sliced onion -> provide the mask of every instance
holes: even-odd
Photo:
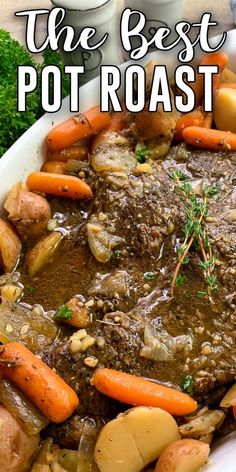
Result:
[[[53,343],[58,334],[58,325],[48,316],[43,311],[43,309],[39,310],[33,309],[31,310],[18,303],[11,303],[3,298],[0,307],[0,342],[4,344],[11,341],[21,342],[33,352],[36,353]]]
[[[158,331],[153,325],[147,324],[144,331],[144,341],[145,345],[140,352],[140,356],[146,358],[150,360],[162,362],[164,361],[167,362],[174,360],[175,353],[185,349],[192,350],[193,345],[193,341],[191,336],[187,335],[172,337],[167,331],[163,330]]]
[[[229,408],[232,406],[236,406],[236,384],[234,384],[229,390],[222,400],[220,404],[221,407],[225,408]]]
[[[92,253],[97,260],[102,263],[107,263],[110,259],[112,254],[112,250],[119,244],[123,243],[124,239],[115,235],[108,233],[101,225],[97,224],[89,223],[87,227],[88,242]]]
[[[98,434],[101,428],[101,423],[99,426],[94,419],[90,418],[85,418],[83,421],[83,426],[80,440],[78,450],[78,461],[77,472],[98,472],[98,469],[95,463],[93,458],[94,450]]]
[[[25,396],[22,392],[21,392],[7,380],[3,379],[0,383],[0,401],[17,421],[25,432],[29,435],[36,435],[47,426],[49,422],[41,413]]]
[[[198,417],[185,424],[181,425],[179,429],[182,436],[186,437],[197,438],[201,435],[207,435],[213,432],[221,426],[226,416],[224,412],[220,410],[208,410]]]

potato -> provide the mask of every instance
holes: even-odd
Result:
[[[162,453],[158,461],[154,472],[198,472],[200,468],[207,462],[210,450],[209,445],[200,441],[191,439],[184,439],[171,443]]]
[[[6,472],[24,472],[29,470],[30,463],[39,443],[39,435],[29,436],[23,431],[17,422],[4,407],[0,406],[0,470]]]
[[[215,98],[214,109],[214,119],[216,126],[219,130],[228,131],[232,131],[230,132],[236,133],[236,89],[226,88],[222,88],[217,91]]]
[[[154,460],[158,458],[162,451],[170,444],[180,438],[178,427],[173,417],[168,413],[158,408],[136,407],[119,416],[114,420],[106,424],[102,430],[96,443],[94,455],[95,461],[101,472],[132,472],[139,472],[147,465]]]
[[[232,71],[229,69],[225,68],[223,72],[222,71],[221,80],[223,82],[236,82],[236,74]]]
[[[6,272],[12,272],[16,266],[20,256],[21,248],[21,243],[18,237],[14,231],[11,225],[6,221],[0,218],[0,263],[2,263],[3,267]]]
[[[25,189],[21,183],[19,183],[13,187],[8,196],[4,204],[4,208],[8,213],[9,220],[13,223],[22,239],[31,239],[39,237],[47,227],[48,222],[51,217],[51,209],[49,204],[45,198]]]
[[[61,233],[57,232],[53,232],[42,239],[27,253],[26,258],[26,264],[29,274],[33,276],[48,262],[50,258],[54,253],[57,248],[63,237]]]

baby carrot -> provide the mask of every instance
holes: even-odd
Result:
[[[79,404],[78,398],[74,390],[66,384],[62,378],[60,377],[41,360],[24,346],[16,342],[11,342],[0,347],[0,372],[2,376],[12,381],[42,412],[50,421],[57,423],[63,422],[72,414]]]
[[[188,395],[172,388],[156,384],[152,382],[133,375],[105,368],[101,368],[96,371],[92,381],[97,390],[102,393],[123,403],[124,403],[136,406],[149,406],[162,408],[171,414],[178,416],[185,415],[194,412],[197,408],[197,403]]]
[[[228,63],[228,55],[223,52],[213,52],[215,53],[206,54],[203,58],[200,63],[200,65],[218,65],[219,67],[219,72],[218,74],[214,74],[213,79],[213,91],[214,95],[219,83],[219,79],[220,75],[223,71]],[[196,101],[196,105],[201,105],[203,93],[203,75],[198,73],[196,75],[196,79],[195,81],[191,86],[195,93]]]
[[[236,82],[221,82],[219,86],[219,88],[227,88],[236,89]]]
[[[48,150],[47,157],[48,161],[57,161],[66,162],[69,160],[86,160],[88,157],[88,151],[89,153],[88,147],[84,146],[71,146],[69,147],[58,151],[54,151]]]
[[[56,151],[70,146],[80,140],[88,137],[97,133],[101,130],[109,126],[111,118],[109,113],[104,113],[100,111],[99,107],[94,107],[88,111],[83,114],[80,114],[64,122],[53,129],[49,133],[47,137],[47,143],[50,150]]]
[[[202,112],[199,110],[194,110],[194,111],[187,113],[183,115],[177,120],[176,125],[175,134],[175,138],[178,142],[183,140],[183,130],[188,127],[191,126],[202,126],[204,121],[204,117]]]
[[[86,199],[92,197],[92,191],[90,187],[82,180],[76,177],[72,176],[53,173],[41,172],[33,172],[28,176],[26,184],[29,190],[36,192],[45,193],[51,195],[66,197],[74,199]]]
[[[67,166],[67,164],[66,162],[56,161],[48,161],[42,166],[41,171],[44,172],[58,174],[65,174]]]
[[[187,127],[183,132],[183,136],[185,141],[189,144],[195,147],[200,148],[207,149],[215,151],[231,151],[229,150],[236,151],[236,134],[227,131],[223,131],[198,127]]]

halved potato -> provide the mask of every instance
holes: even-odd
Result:
[[[191,439],[184,439],[171,443],[162,453],[158,461],[154,472],[198,472],[200,468],[207,462],[210,451],[209,445],[200,441]]]
[[[57,248],[63,237],[60,232],[52,232],[39,241],[26,255],[26,264],[29,274],[33,276],[48,262],[50,258],[54,253]]]
[[[132,472],[139,472],[147,465],[158,458],[162,451],[170,444],[180,438],[178,427],[173,417],[168,413],[158,408],[140,407],[136,407],[119,416],[114,420],[106,424],[101,432],[95,447],[94,459],[101,472]]]
[[[219,130],[228,131],[232,131],[230,132],[236,133],[236,89],[226,88],[222,88],[217,91],[215,98],[214,107],[214,119],[216,126]]]
[[[3,265],[5,272],[12,272],[16,266],[20,256],[21,248],[21,243],[19,238],[9,223],[1,218],[0,219],[0,262]]]

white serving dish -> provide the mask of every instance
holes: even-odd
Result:
[[[1,181],[0,192],[0,205],[2,205],[6,195],[13,185],[19,181],[24,181],[29,173],[35,170],[39,170],[45,158],[45,138],[50,129],[72,115],[69,111],[69,101],[67,97],[63,102],[62,108],[59,112],[52,114],[46,114],[31,127],[4,155],[0,160],[0,177]],[[215,444],[212,450],[209,463],[201,472],[236,472],[236,432],[235,432]],[[82,112],[98,104],[99,104],[99,79],[97,78],[82,87],[80,95],[80,111]],[[171,74],[176,66],[176,52],[151,53],[144,61],[145,65],[150,58],[155,57],[160,64],[166,64],[168,69]],[[229,55],[230,59],[229,68],[236,72],[236,30],[233,30],[228,33],[227,41],[223,48]],[[128,62],[120,66],[122,74],[125,72]],[[120,91],[121,97],[123,92]]]

